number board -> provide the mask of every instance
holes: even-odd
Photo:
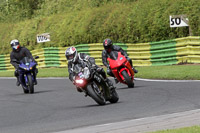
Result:
[[[170,27],[180,27],[189,26],[189,21],[187,17],[185,16],[187,15],[171,15],[170,18]]]
[[[50,37],[49,33],[44,33],[40,35],[37,35],[37,43],[47,42],[50,41]]]

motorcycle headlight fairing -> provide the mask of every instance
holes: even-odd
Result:
[[[82,84],[84,82],[83,79],[79,79],[74,81],[78,84]]]

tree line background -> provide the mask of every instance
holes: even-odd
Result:
[[[181,37],[185,37],[189,35],[188,27],[174,28],[170,28],[169,23],[169,15],[176,15],[185,14],[188,16],[193,35],[198,37],[200,34],[200,1],[198,0],[143,0],[0,0],[0,54],[5,54],[11,51],[9,42],[13,39],[18,39],[22,45],[27,47],[31,50],[50,46],[61,47],[79,44],[94,43],[101,43],[106,38],[111,38],[113,42],[134,43],[148,42],[173,39]],[[42,43],[38,44],[36,40],[36,35],[42,33],[50,33],[51,37],[51,42]]]

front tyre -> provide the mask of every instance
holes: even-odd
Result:
[[[118,94],[115,89],[113,91],[112,89],[111,95],[111,99],[109,101],[110,103],[114,103],[118,102],[119,98]]]
[[[28,89],[31,94],[34,93],[34,87],[32,77],[32,75],[27,75],[28,81]]]
[[[96,86],[94,89],[94,86],[93,88],[91,84],[87,86],[87,90],[88,94],[94,101],[100,105],[105,105],[106,103],[106,101],[101,91],[100,92],[100,88]]]
[[[131,78],[128,74],[126,70],[124,70],[123,72],[122,70],[122,74],[125,80],[125,81],[127,84],[129,88],[133,88],[134,86],[134,84]]]

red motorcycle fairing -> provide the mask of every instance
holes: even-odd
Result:
[[[107,58],[108,62],[109,60],[110,67],[115,77],[121,82],[127,84],[124,82],[124,78],[122,74],[122,71],[126,70],[128,74],[131,78],[133,81],[134,77],[134,71],[133,71],[131,66],[127,59],[120,53],[122,52],[118,52],[118,56],[116,60],[110,59],[112,58]]]
[[[87,84],[87,80],[83,78],[81,78],[77,76],[75,79],[75,83],[76,87],[85,88],[85,87]],[[81,82],[82,82],[82,83],[81,84]]]

